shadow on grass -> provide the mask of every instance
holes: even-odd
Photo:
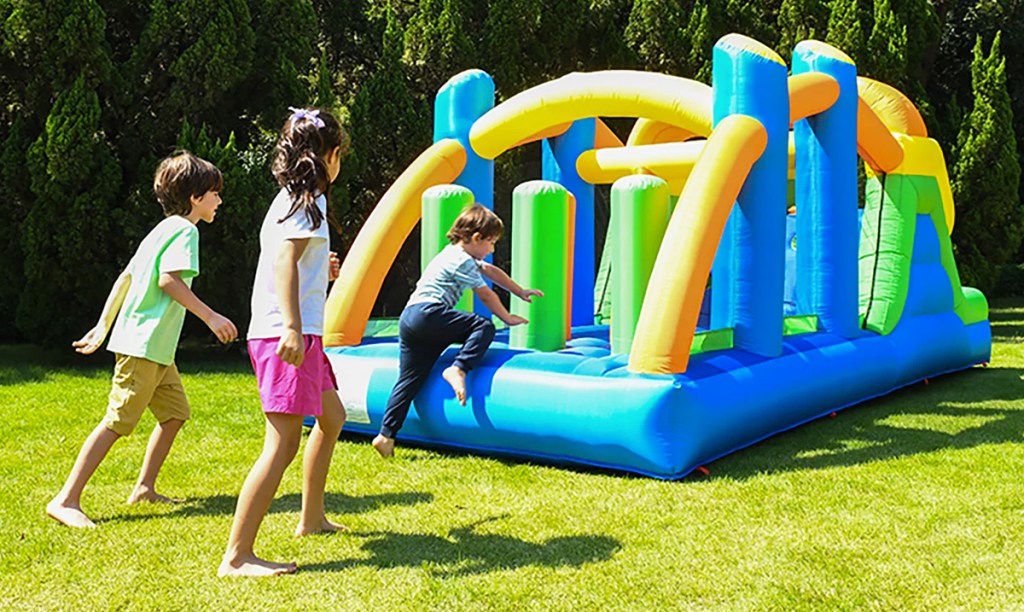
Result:
[[[948,449],[964,449],[989,444],[1024,442],[1024,409],[1019,406],[1024,394],[1024,369],[990,367],[973,369],[936,378],[927,385],[920,383],[874,400],[845,409],[834,418],[824,418],[783,433],[717,461],[710,468],[712,478],[743,479],[766,473],[850,466]],[[994,401],[1011,407],[992,406]]]
[[[481,520],[467,526],[451,529],[446,537],[429,534],[401,533],[386,531],[352,532],[347,535],[368,539],[361,548],[370,555],[365,559],[353,559],[301,566],[302,572],[333,572],[361,566],[380,568],[413,567],[430,566],[429,571],[437,577],[454,577],[515,569],[528,566],[561,567],[577,567],[586,564],[609,560],[622,547],[617,540],[604,536],[582,535],[551,538],[541,543],[528,542],[508,535],[475,533],[479,525],[508,517],[504,515]]]
[[[406,506],[433,502],[433,494],[417,492],[392,493],[362,496],[350,496],[338,493],[327,492],[325,496],[325,507],[330,515],[347,515],[365,513],[387,506]],[[149,514],[126,514],[116,515],[95,522],[127,522],[143,520],[205,516],[231,516],[234,512],[238,496],[222,495],[215,495],[207,497],[188,499],[185,503],[175,506],[173,511]],[[301,493],[291,493],[274,499],[268,513],[300,512],[301,507]]]

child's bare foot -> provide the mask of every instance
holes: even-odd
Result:
[[[155,490],[143,485],[137,485],[127,500],[128,505],[143,502],[174,504],[178,504],[183,503],[183,500],[168,497],[157,493]]]
[[[455,393],[457,399],[461,405],[465,406],[466,402],[466,388],[465,384],[466,374],[462,369],[454,365],[445,369],[442,373],[443,378],[450,384]]]
[[[383,436],[382,434],[378,434],[373,440],[371,444],[383,458],[391,458],[394,454],[395,439]]]
[[[72,506],[63,504],[54,499],[46,507],[46,514],[55,520],[69,527],[78,528],[96,528],[95,523],[86,515],[78,505]]]
[[[295,534],[296,537],[320,533],[327,533],[347,531],[348,529],[346,526],[332,522],[324,516],[318,524],[307,526],[301,523],[297,527]]]
[[[281,563],[267,561],[254,556],[245,559],[234,561],[223,560],[218,570],[218,577],[235,576],[264,577],[295,573],[297,569],[297,564],[293,562]]]

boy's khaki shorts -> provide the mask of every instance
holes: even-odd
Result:
[[[108,429],[122,436],[128,436],[135,428],[148,404],[159,424],[175,418],[184,421],[190,419],[190,409],[178,371],[175,364],[165,366],[144,358],[116,354],[116,361],[107,412],[103,422]]]

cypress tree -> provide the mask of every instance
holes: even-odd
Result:
[[[110,264],[110,243],[121,238],[111,232],[111,207],[116,202],[121,180],[120,167],[100,128],[100,99],[82,76],[58,96],[46,121],[45,130],[33,144],[28,155],[31,186],[35,201],[22,226],[25,284],[17,314],[17,327],[26,338],[43,344],[62,345],[88,329],[101,308],[117,272]]]
[[[526,9],[533,5],[533,0],[492,0],[484,26],[483,41],[481,52],[481,63],[494,79],[497,94],[502,98],[508,98],[523,90],[528,79],[528,66],[520,59],[525,56],[536,39],[535,28],[531,28],[530,13]]]
[[[475,66],[476,60],[476,50],[473,42],[466,33],[462,4],[461,0],[420,0],[419,11],[410,21],[404,37],[404,49],[405,59],[416,76],[414,80],[421,89],[421,95],[431,95],[454,74]]]
[[[984,290],[992,289],[998,277],[1000,266],[1011,262],[1017,253],[1024,230],[1024,212],[1020,204],[1019,188],[1021,168],[1017,153],[1017,146],[1012,129],[1013,120],[1006,80],[1006,62],[1000,51],[1000,35],[996,34],[988,55],[984,54],[980,35],[976,40],[971,68],[975,104],[962,123],[952,177],[952,187],[958,211],[953,237],[963,281]]]
[[[0,209],[0,260],[5,281],[0,284],[0,342],[19,338],[14,321],[24,282],[23,263],[23,254],[20,242],[21,231],[25,216],[29,210],[32,200],[29,178],[25,170],[26,153],[32,142],[31,133],[23,116],[15,115],[5,139],[0,147],[0,201],[4,202]]]
[[[825,37],[828,25],[829,11],[827,5],[821,0],[784,0],[779,10],[777,26],[779,34],[779,41],[777,49],[781,56],[788,61],[796,44],[804,40],[816,39],[820,40]]]
[[[864,37],[858,4],[856,0],[832,0],[830,7],[831,11],[828,22],[827,32],[825,41],[842,51],[858,63],[866,59],[864,52]]]
[[[690,55],[689,40],[686,36],[688,9],[692,8],[692,2],[683,3],[676,0],[635,0],[625,31],[625,41],[637,56],[641,67],[646,70],[666,73],[678,76],[693,77],[688,62]]]
[[[904,92],[908,91],[907,66],[906,60],[907,38],[906,26],[902,25],[893,11],[889,0],[875,0],[874,24],[868,42],[869,53],[863,58],[865,65],[861,71],[865,75],[890,85]]]

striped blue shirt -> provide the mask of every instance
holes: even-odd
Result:
[[[434,257],[423,272],[407,305],[428,302],[440,302],[450,309],[457,304],[465,290],[487,286],[480,272],[483,262],[472,257],[458,245],[447,245],[439,254]]]

